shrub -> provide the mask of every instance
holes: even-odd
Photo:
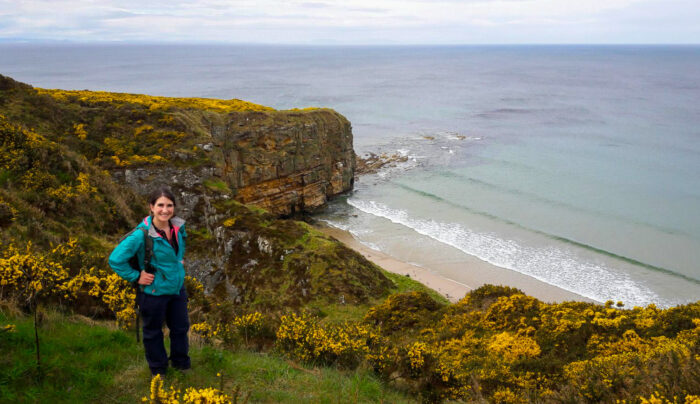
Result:
[[[365,325],[354,323],[345,323],[341,325],[329,325],[323,326],[319,325],[318,320],[306,314],[298,315],[293,314],[282,316],[281,323],[276,334],[276,346],[278,350],[296,360],[325,364],[333,364],[347,368],[355,367],[370,354],[370,346],[377,337],[370,328]],[[374,357],[382,356],[375,353]]]
[[[381,328],[387,336],[400,330],[409,333],[419,330],[437,318],[440,311],[444,306],[433,299],[425,291],[413,291],[393,295],[388,298],[381,304],[370,309],[364,317],[364,322],[373,326]]]
[[[164,388],[164,382],[160,375],[156,375],[151,381],[150,390],[150,395],[142,398],[142,402],[153,404],[178,404],[181,402],[184,404],[222,404],[237,403],[241,396],[240,391],[237,386],[233,391],[231,396],[218,389],[209,387],[196,389],[198,388],[188,387],[183,394],[181,389],[176,389],[173,385],[168,388]],[[244,403],[248,401],[249,394],[241,401]]]

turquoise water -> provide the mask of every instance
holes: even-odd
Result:
[[[399,254],[405,253],[394,241],[381,235],[386,225],[372,219],[381,218],[411,229],[418,234],[401,241],[401,245],[423,245],[425,236],[499,266],[515,270],[598,301],[621,300],[628,305],[641,305],[653,302],[662,306],[697,300],[700,284],[697,279],[697,263],[700,258],[697,221],[698,207],[697,187],[687,189],[662,180],[669,173],[630,163],[617,171],[620,158],[597,152],[595,164],[583,151],[586,145],[580,145],[569,152],[531,140],[523,144],[481,148],[472,157],[474,165],[453,167],[449,164],[424,170],[416,169],[371,180],[362,179],[357,183],[358,190],[345,201],[352,207],[352,214],[343,216],[343,208],[328,215],[328,220],[356,232],[379,248]],[[465,140],[446,140],[453,148],[439,149],[447,153]],[[684,168],[678,160],[672,174],[679,176]],[[367,234],[367,229],[375,226],[377,235]],[[698,180],[694,177],[688,177],[688,184]],[[677,212],[690,213],[685,218]],[[420,264],[420,258],[411,258]]]
[[[355,192],[333,203],[320,218],[352,232],[364,242],[401,258],[421,264],[421,258],[446,251],[473,255],[491,263],[520,272],[599,301],[622,300],[629,306],[655,303],[664,307],[700,299],[700,77],[700,47],[610,46],[371,47],[188,46],[0,45],[0,73],[45,88],[85,89],[145,93],[156,95],[239,98],[278,108],[321,106],[334,108],[352,120],[356,151],[399,153],[410,157],[404,165],[357,180]]]

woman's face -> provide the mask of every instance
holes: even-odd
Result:
[[[155,202],[155,203],[150,205],[151,210],[154,216],[158,221],[162,222],[166,222],[173,217],[174,213],[174,205],[173,201],[164,196],[160,196]]]

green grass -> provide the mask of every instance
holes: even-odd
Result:
[[[230,194],[231,190],[228,185],[224,182],[220,180],[207,179],[203,183],[206,187],[213,191],[214,191],[226,194]]]
[[[43,377],[39,378],[36,367],[33,323],[32,318],[15,314],[11,310],[0,309],[0,328],[7,324],[16,324],[16,333],[0,333],[0,402],[22,403],[28,402],[73,403],[79,402],[132,403],[138,402],[149,393],[150,375],[144,358],[142,345],[136,343],[134,333],[115,329],[112,322],[95,322],[80,316],[65,314],[54,311],[44,315],[40,329]],[[245,395],[250,394],[250,403],[364,403],[379,402],[402,403],[415,402],[403,394],[384,385],[371,371],[364,369],[346,371],[325,367],[315,368],[303,367],[271,354],[245,351],[233,352],[193,342],[191,348],[193,370],[184,374],[170,369],[165,381],[166,387],[172,385],[183,390],[190,386],[200,388],[206,387],[223,388],[229,395],[237,385]]]
[[[12,171],[4,169],[0,169],[0,186],[5,187],[7,183],[11,178],[12,180],[13,175]]]
[[[398,293],[414,291],[424,291],[436,301],[445,304],[449,304],[449,300],[444,296],[438,292],[407,276],[389,272],[382,269],[382,271],[386,277],[393,281],[395,285],[394,293]]]
[[[5,333],[0,336],[0,400],[10,402],[78,402],[99,401],[103,391],[111,386],[112,378],[107,376],[139,362],[142,356],[136,349],[135,337],[122,332],[105,327],[92,326],[80,318],[61,315],[54,312],[44,316],[40,326],[39,333],[43,377],[40,379],[36,365],[36,354],[34,340],[33,319],[25,317],[12,318],[0,313],[0,324],[15,324],[17,331],[13,333]],[[147,376],[146,370],[141,377]]]
[[[350,304],[330,303],[323,299],[309,302],[307,307],[311,313],[321,318],[322,322],[339,323],[347,321],[360,321],[371,307],[381,304],[386,298],[386,296],[374,299],[365,304]],[[411,278],[406,276],[389,272],[381,268],[382,273],[393,282],[395,286],[391,289],[390,293],[401,293],[413,291],[423,291],[427,293],[436,301],[445,304],[449,304],[448,299],[438,292]]]
[[[199,228],[187,228],[187,233],[192,236],[196,237],[202,240],[210,240],[214,239],[214,237],[207,227],[203,227]]]

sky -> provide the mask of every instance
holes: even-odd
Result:
[[[700,0],[341,0],[200,0],[196,1],[166,0],[0,0],[0,42],[169,42],[182,43],[201,42],[335,45],[409,44],[700,44]]]

